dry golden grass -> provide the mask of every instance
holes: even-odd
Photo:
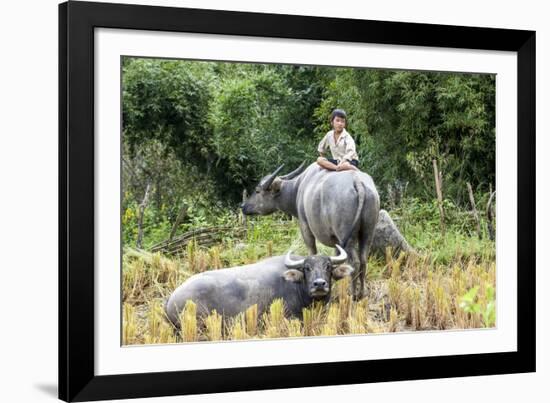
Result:
[[[236,317],[223,321],[221,315],[214,311],[205,319],[197,318],[195,303],[188,303],[180,316],[181,330],[174,329],[166,320],[162,304],[174,289],[193,274],[207,270],[256,261],[273,253],[273,244],[268,243],[262,251],[257,249],[245,250],[237,256],[231,251],[218,247],[203,250],[191,241],[182,256],[170,258],[157,254],[131,250],[125,251],[123,262],[123,322],[122,341],[124,345],[184,342],[315,336],[433,330],[479,328],[487,325],[482,313],[467,312],[461,308],[461,297],[474,287],[478,287],[477,302],[482,306],[488,305],[488,288],[496,288],[496,267],[494,259],[466,256],[459,249],[450,263],[443,265],[428,255],[401,255],[395,259],[389,252],[385,261],[371,267],[380,274],[366,282],[365,298],[354,302],[349,293],[349,279],[342,280],[333,285],[331,301],[328,305],[315,304],[304,309],[302,319],[285,317],[284,300],[275,300],[266,313],[260,314],[255,304]]]
[[[222,340],[222,316],[215,311],[217,310],[213,310],[211,314],[204,319],[206,338],[210,341],[215,341]]]
[[[219,269],[223,267],[222,260],[221,261],[220,251],[218,247],[212,247],[210,250],[210,268],[213,269]]]
[[[198,339],[197,317],[196,312],[196,304],[192,301],[188,300],[186,303],[184,308],[179,316],[181,326],[180,333],[181,337],[184,342],[188,342],[197,341]]]
[[[328,336],[337,335],[340,327],[341,322],[340,317],[340,311],[339,304],[338,303],[334,304],[330,304],[326,316],[325,322],[322,327],[321,331],[321,335]]]
[[[291,337],[299,337],[303,336],[302,325],[302,324],[299,319],[293,318],[288,321],[288,336]]]
[[[124,303],[123,308],[123,344],[126,345],[132,344],[136,344],[137,322],[134,308],[131,304]]]
[[[271,305],[268,311],[262,315],[262,322],[264,331],[266,337],[270,338],[283,337],[287,336],[287,323],[285,319],[285,308],[284,303],[282,299],[275,299]]]
[[[258,327],[258,308],[257,304],[254,304],[246,310],[245,315],[246,331],[248,335],[252,336],[252,337],[257,335]]]

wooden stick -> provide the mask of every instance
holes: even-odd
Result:
[[[487,225],[489,238],[490,240],[494,240],[495,239],[494,226],[493,222],[494,220],[494,213],[492,205],[492,203],[496,193],[496,191],[493,191],[490,196],[489,200],[487,204],[486,212],[487,218]]]
[[[144,197],[142,201],[139,206],[138,227],[138,235],[136,243],[136,247],[139,249],[143,248],[142,247],[143,235],[143,218],[145,209],[148,203],[149,194],[150,186],[150,182],[148,182],[146,188]]]
[[[442,189],[442,173],[438,170],[437,163],[435,159],[433,159],[433,164],[435,183],[437,197],[440,214],[440,225],[441,231],[443,235],[445,234],[444,211],[443,204]]]
[[[172,240],[181,222],[185,217],[187,214],[188,207],[184,202],[179,212],[171,231],[169,236],[169,240]]]
[[[472,208],[473,214],[476,221],[477,232],[479,239],[482,239],[482,236],[480,224],[480,219],[477,210],[474,197],[473,191],[470,183],[468,181],[466,184],[468,189],[470,201]]]
[[[247,218],[245,214],[240,209],[240,213],[242,217],[242,223],[244,228],[247,229]],[[243,205],[245,203],[248,198],[247,190],[245,189],[243,189],[242,198]]]

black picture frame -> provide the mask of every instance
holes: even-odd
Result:
[[[59,4],[59,398],[66,401],[83,401],[330,385],[530,372],[535,370],[535,32],[517,30],[328,18],[103,3],[71,2]],[[301,39],[507,51],[517,52],[518,171],[517,274],[517,352],[512,352],[292,365],[97,376],[94,372],[94,28],[109,28]]]

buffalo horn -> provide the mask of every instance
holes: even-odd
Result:
[[[306,162],[307,161],[303,161],[299,167],[293,171],[285,175],[280,177],[281,179],[286,180],[290,180],[294,178],[303,172]]]
[[[289,269],[298,269],[302,267],[304,263],[305,259],[296,260],[292,260],[291,255],[291,251],[288,251],[287,255],[285,256],[285,260],[284,262],[285,266]]]
[[[331,255],[330,260],[333,265],[337,265],[341,264],[345,262],[347,258],[347,254],[343,248],[340,245],[336,244],[336,247],[339,251],[339,255],[337,256],[332,256]]]
[[[284,164],[282,164],[271,174],[269,176],[262,185],[262,189],[264,190],[268,190],[271,185],[273,181],[281,170],[283,168]]]

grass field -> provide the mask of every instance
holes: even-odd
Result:
[[[272,338],[278,337],[330,336],[334,335],[477,328],[495,326],[495,285],[496,271],[494,242],[471,233],[462,223],[460,227],[450,227],[443,236],[437,230],[437,222],[426,223],[402,214],[399,223],[402,232],[418,254],[369,258],[366,298],[356,302],[348,294],[348,280],[341,280],[333,285],[331,302],[325,306],[313,305],[303,311],[303,320],[284,317],[284,302],[280,300],[274,302],[267,313],[259,315],[256,305],[224,324],[220,315],[214,312],[202,322],[196,318],[194,304],[188,304],[181,315],[182,330],[177,330],[166,320],[163,309],[164,302],[173,290],[194,273],[255,262],[269,256],[285,254],[290,248],[300,254],[307,254],[296,223],[281,216],[257,217],[249,223],[249,231],[241,238],[228,238],[209,248],[201,248],[192,242],[175,257],[128,248],[123,249],[123,345]],[[332,254],[332,249],[320,246],[320,253]]]

